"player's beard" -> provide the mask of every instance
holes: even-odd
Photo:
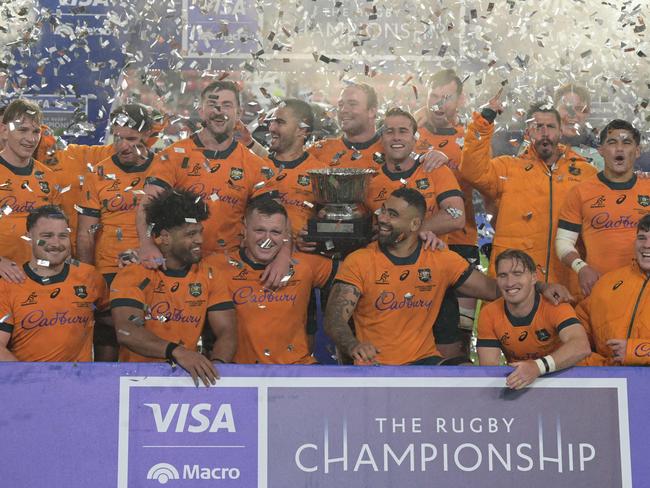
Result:
[[[229,139],[233,134],[234,124],[230,121],[228,117],[224,115],[222,116],[219,115],[210,117],[208,121],[203,121],[203,125],[210,134],[218,143],[222,143]],[[224,121],[223,130],[218,132],[214,131],[210,124],[211,121],[220,121],[218,120]]]
[[[393,227],[389,234],[378,234],[378,240],[381,245],[385,247],[392,247],[404,239],[404,233],[394,228]]]
[[[537,155],[545,162],[551,158],[554,153],[557,146],[557,142],[554,143],[551,139],[546,138],[542,138],[534,142],[536,143],[534,145]]]

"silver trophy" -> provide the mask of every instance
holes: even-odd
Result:
[[[315,200],[321,207],[318,211],[317,217],[310,219],[308,223],[308,235],[304,240],[319,243],[319,251],[346,253],[363,246],[369,242],[372,231],[372,224],[371,217],[363,204],[365,200],[369,181],[377,172],[371,169],[333,168],[326,168],[307,171],[310,177]]]

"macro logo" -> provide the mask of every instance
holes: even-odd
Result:
[[[166,484],[170,480],[177,480],[181,478],[178,471],[173,465],[166,463],[158,463],[150,468],[147,474],[147,479],[152,480],[157,480],[161,484]]]

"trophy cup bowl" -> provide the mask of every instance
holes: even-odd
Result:
[[[371,219],[363,204],[366,197],[369,180],[378,172],[372,169],[332,168],[325,168],[308,171],[315,200],[321,207],[316,218],[311,219],[308,223],[308,235],[305,240],[320,243],[320,249],[329,252],[349,252],[364,245],[369,241],[371,233]]]

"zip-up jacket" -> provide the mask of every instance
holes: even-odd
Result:
[[[580,364],[590,366],[611,366],[616,364],[612,361],[612,351],[606,343],[608,339],[628,339],[623,365],[650,365],[650,284],[650,278],[640,269],[635,260],[633,264],[617,269],[605,274],[598,280],[589,297],[582,301],[576,309],[578,317],[588,334],[594,352]]]
[[[539,157],[531,146],[521,157],[503,156],[491,159],[491,140],[495,126],[489,118],[494,112],[485,110],[483,115],[475,112],[466,132],[461,164],[461,176],[487,197],[498,202],[498,216],[493,243],[492,257],[509,248],[519,249],[528,253],[534,260],[541,272],[540,278],[548,282],[560,283],[575,291],[577,282],[571,269],[564,266],[556,256],[554,245],[559,213],[567,193],[574,186],[597,172],[585,159],[560,144],[561,157],[550,169]],[[495,276],[494,259],[490,261],[489,274]]]

